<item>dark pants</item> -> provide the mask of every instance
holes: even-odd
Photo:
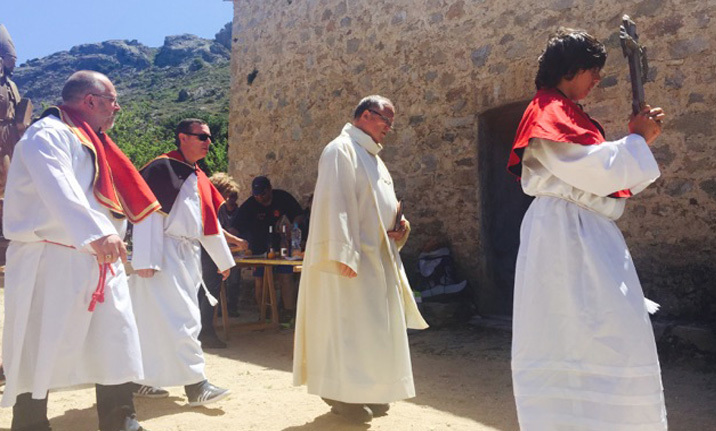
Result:
[[[213,261],[202,247],[201,263],[202,261],[202,275],[204,283],[211,294],[218,300],[220,300],[220,290],[222,277]],[[202,335],[216,335],[213,323],[214,308],[209,302],[204,292],[203,288],[199,288],[198,299],[201,317]],[[227,304],[228,310],[236,310],[238,306],[238,283],[240,283],[240,273],[238,268],[234,267],[229,277],[226,281],[227,285]]]
[[[124,426],[125,418],[130,417],[135,414],[132,393],[132,383],[126,383],[118,385],[96,385],[96,401],[100,431],[118,431]],[[13,409],[11,431],[51,431],[47,413],[47,395],[44,399],[38,400],[32,399],[30,393],[19,394]]]
[[[218,272],[218,268],[205,250],[202,247],[201,263],[202,261],[202,276],[204,283],[209,291],[216,299],[220,299],[220,288],[222,277]],[[213,324],[214,307],[209,302],[204,291],[201,287],[198,293],[198,297],[201,319],[201,334],[204,336],[215,336],[216,334]]]
[[[51,430],[47,414],[47,395],[44,399],[38,400],[31,398],[31,393],[18,394],[13,410],[13,414],[11,426],[11,431],[47,431]]]
[[[135,410],[133,400],[133,383],[127,383],[118,385],[96,385],[96,402],[99,420],[99,431],[115,431],[121,429],[124,425],[125,419],[135,415]]]

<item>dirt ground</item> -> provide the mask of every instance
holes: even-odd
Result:
[[[233,397],[208,407],[188,408],[182,388],[170,388],[170,398],[156,400],[136,399],[139,420],[151,431],[319,431],[352,430],[401,431],[514,431],[518,429],[511,385],[509,357],[510,334],[503,330],[469,326],[459,328],[423,331],[410,334],[417,398],[392,404],[388,415],[363,426],[349,424],[330,412],[328,407],[317,397],[306,394],[304,387],[293,387],[291,381],[292,331],[288,330],[231,334],[228,350],[206,350],[207,374],[213,383],[233,390]],[[716,429],[716,374],[696,370],[691,362],[682,360],[662,366],[670,430],[675,431],[706,431]],[[95,431],[94,389],[50,393],[49,409],[50,421],[55,431]],[[0,409],[0,431],[10,431],[11,409]],[[2,289],[0,289],[0,308],[2,304]]]

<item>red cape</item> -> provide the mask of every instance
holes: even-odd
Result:
[[[522,162],[522,156],[531,138],[539,138],[557,142],[572,143],[582,145],[599,145],[605,141],[603,130],[602,126],[583,111],[579,106],[555,89],[538,90],[533,99],[526,109],[520,122],[509,158],[507,167],[508,171],[516,176],[521,178]],[[624,198],[632,195],[628,189],[613,193],[610,197]]]
[[[158,197],[161,204],[162,211],[168,214],[171,210],[182,185],[191,173],[196,174],[201,207],[203,230],[204,235],[215,235],[221,232],[217,216],[220,206],[225,203],[225,199],[211,182],[201,168],[196,164],[189,164],[179,151],[175,150],[159,156],[151,161],[141,169],[141,174]]]
[[[43,115],[51,114],[56,116],[67,125],[84,146],[93,153],[95,165],[95,176],[93,186],[93,192],[98,202],[117,215],[126,216],[132,224],[140,222],[153,212],[160,209],[159,203],[132,163],[107,134],[103,133],[98,134],[84,121],[80,117],[76,111],[64,105],[58,108],[51,108]]]

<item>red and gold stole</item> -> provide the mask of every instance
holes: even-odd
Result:
[[[56,112],[49,112],[57,115],[70,129],[78,138],[82,144],[90,150],[94,157],[95,169],[95,176],[93,184],[93,193],[98,202],[119,217],[126,216],[132,224],[140,222],[153,212],[160,209],[159,203],[132,163],[106,133],[97,134],[78,114],[75,110],[66,106],[60,106]]]

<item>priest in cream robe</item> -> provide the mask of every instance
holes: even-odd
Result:
[[[225,279],[235,264],[216,213],[225,200],[196,163],[205,157],[211,143],[211,134],[208,125],[200,119],[184,119],[177,125],[175,136],[178,149],[162,155],[142,168],[141,173],[161,203],[162,209],[134,227],[132,265],[136,273],[130,276],[130,291],[140,333],[145,379],[138,383],[154,386],[173,386],[184,385],[189,405],[198,406],[215,402],[227,397],[231,391],[211,385],[206,378],[203,352],[198,338],[201,328],[198,294],[202,286],[206,295],[211,296],[202,281],[200,250],[203,246]]]
[[[307,385],[309,393],[321,396],[332,407],[332,411],[354,422],[369,422],[373,417],[387,414],[388,403],[413,397],[415,393],[407,334],[407,328],[422,329],[428,327],[418,310],[398,252],[407,239],[409,228],[407,221],[402,219],[396,224],[398,205],[391,176],[378,154],[382,147],[379,143],[392,128],[395,107],[389,100],[380,96],[369,96],[361,101],[355,110],[353,122],[345,125],[340,135],[325,147],[320,159],[298,301],[293,369],[294,385]]]
[[[5,319],[2,348],[7,380],[2,401],[4,407],[13,406],[12,431],[50,431],[47,413],[47,391],[96,384],[97,406],[100,431],[141,430],[134,414],[131,381],[143,378],[140,343],[122,261],[127,259],[123,240],[127,219],[139,222],[160,208],[158,202],[129,160],[104,132],[112,127],[116,113],[120,110],[115,89],[107,77],[96,72],[80,71],[69,77],[62,90],[63,106],[49,108],[26,132],[16,147],[9,171],[3,218],[4,235],[12,241],[7,251],[5,283]]]
[[[513,386],[521,431],[664,431],[667,426],[659,363],[649,313],[655,311],[654,303],[645,299],[627,245],[615,222],[623,213],[627,199],[643,190],[661,175],[649,145],[659,136],[663,110],[647,107],[628,122],[629,135],[614,141],[605,141],[603,128],[585,113],[576,102],[584,99],[598,82],[606,57],[604,46],[584,31],[561,29],[550,40],[540,59],[536,82],[538,92],[525,112],[517,132],[508,170],[520,177],[524,193],[535,197],[523,219],[515,278],[512,359]]]

